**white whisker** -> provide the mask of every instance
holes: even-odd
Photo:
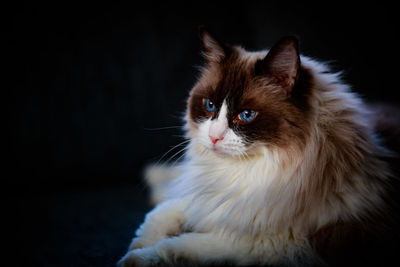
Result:
[[[189,142],[190,142],[190,140],[186,140],[174,146],[162,155],[161,157],[157,162],[158,165],[164,157],[169,153],[174,150],[174,149],[186,144]]]
[[[189,148],[185,147],[184,148],[180,150],[173,155],[164,163],[162,164],[167,164],[168,163],[177,155],[183,151],[187,150]]]

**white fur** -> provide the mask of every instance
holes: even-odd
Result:
[[[185,259],[190,260],[190,264],[203,264],[229,261],[239,265],[275,263],[287,263],[296,264],[299,253],[306,255],[308,259],[313,257],[311,250],[306,240],[300,236],[294,236],[290,229],[269,231],[259,231],[277,226],[268,225],[266,217],[273,216],[273,210],[268,210],[274,203],[268,206],[264,205],[267,198],[266,194],[269,188],[273,189],[277,179],[285,179],[285,174],[279,169],[279,155],[264,149],[260,149],[260,154],[249,159],[245,160],[238,157],[222,158],[198,143],[193,142],[190,146],[189,159],[182,166],[182,175],[171,184],[165,196],[167,200],[158,205],[152,212],[147,215],[144,223],[136,233],[138,238],[134,239],[130,251],[122,261],[128,266],[130,261],[142,264],[140,260],[147,259],[149,264],[161,261],[173,264],[174,259]],[[180,234],[176,227],[182,232],[191,232],[184,234]],[[144,258],[136,260],[139,256]]]
[[[222,105],[217,119],[212,120],[211,123],[209,130],[209,136],[211,136],[215,137],[219,139],[224,139],[225,135],[228,130],[228,125],[227,114],[228,110],[227,105],[225,100]]]

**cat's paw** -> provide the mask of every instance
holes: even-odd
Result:
[[[139,238],[141,237],[138,237],[134,238],[129,246],[128,252],[129,251],[137,249],[143,248],[148,246],[144,240],[145,239]]]
[[[146,267],[151,266],[155,266],[160,263],[160,258],[153,247],[146,247],[148,248],[139,249],[135,249],[128,252],[117,264],[118,267],[137,267],[142,266]]]

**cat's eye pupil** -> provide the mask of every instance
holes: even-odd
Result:
[[[239,115],[239,119],[245,122],[249,122],[253,120],[255,118],[256,112],[252,110],[246,110],[242,111]]]
[[[207,111],[211,112],[215,112],[215,106],[213,102],[209,99],[205,99],[205,106]]]

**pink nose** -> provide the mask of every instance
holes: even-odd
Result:
[[[215,144],[219,141],[224,139],[224,137],[223,136],[217,137],[216,137],[209,135],[209,137],[212,143]]]

